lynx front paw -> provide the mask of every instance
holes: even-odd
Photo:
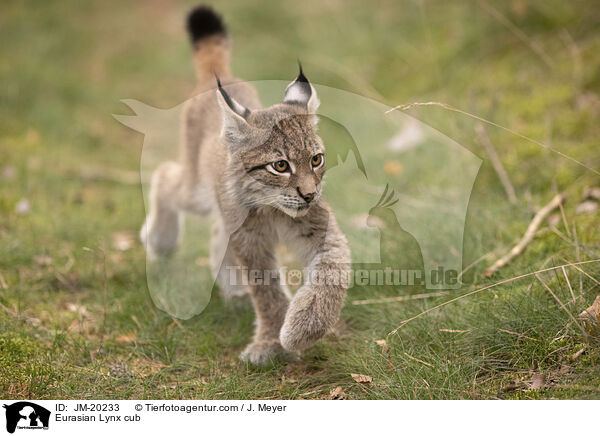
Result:
[[[258,366],[264,366],[274,362],[275,360],[280,359],[291,361],[297,360],[297,356],[293,353],[284,350],[278,340],[275,339],[269,340],[256,341],[247,346],[245,350],[240,355],[240,359],[245,362],[251,363]]]
[[[280,342],[286,351],[299,353],[311,346],[324,336],[328,331],[327,326],[320,324],[314,325],[307,319],[287,319],[280,332]]]
[[[320,339],[332,328],[339,316],[343,302],[344,293],[323,292],[323,290],[307,287],[303,287],[297,292],[288,309],[283,326],[280,331],[280,342],[285,350],[292,352],[300,352],[311,346]]]

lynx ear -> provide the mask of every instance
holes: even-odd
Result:
[[[217,102],[221,108],[222,116],[222,134],[226,140],[229,146],[234,146],[244,140],[251,132],[251,127],[246,120],[251,111],[242,105],[230,96],[221,85],[219,78],[217,77],[217,83],[218,87],[216,92]]]
[[[290,83],[286,89],[283,103],[300,105],[305,107],[309,113],[315,113],[320,103],[314,88],[306,77],[304,76],[300,62],[298,62],[299,66],[299,76],[291,83]]]

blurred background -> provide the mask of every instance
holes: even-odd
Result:
[[[257,370],[238,363],[237,355],[251,336],[252,311],[243,305],[227,306],[215,296],[201,316],[182,322],[156,309],[149,298],[145,272],[145,255],[136,235],[145,215],[139,172],[143,136],[119,124],[110,114],[130,114],[120,100],[129,97],[166,110],[188,99],[195,85],[190,46],[184,30],[185,15],[196,2],[164,1],[83,3],[74,1],[29,2],[8,0],[0,4],[0,256],[0,396],[11,398],[276,398],[599,398],[597,331],[572,320],[598,296],[599,264],[553,270],[545,277],[514,281],[435,311],[387,337],[402,321],[455,296],[384,304],[352,304],[357,299],[395,295],[392,289],[365,288],[351,294],[336,331],[308,353],[300,364]],[[441,102],[473,116],[436,106],[414,106],[405,112],[443,133],[483,160],[470,199],[464,238],[464,292],[538,269],[599,258],[598,203],[589,188],[598,187],[600,122],[600,10],[596,1],[464,1],[410,0],[366,2],[311,1],[214,2],[215,9],[222,14],[234,41],[233,72],[245,80],[292,80],[300,58],[312,82],[365,96],[390,106],[429,101]],[[537,210],[559,192],[568,196],[564,211],[554,213],[526,252],[490,279],[483,277],[483,270],[515,244]],[[400,157],[372,163],[391,177],[418,176],[423,169],[407,168]],[[516,194],[510,198],[489,157],[491,142]],[[372,382],[358,384],[350,373],[370,375]],[[543,377],[545,383],[533,389],[531,379]],[[483,123],[478,116],[503,127]]]

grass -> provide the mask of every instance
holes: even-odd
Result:
[[[105,177],[86,178],[86,167],[138,171],[142,136],[115,122],[110,113],[124,113],[121,98],[135,98],[164,109],[186,100],[194,85],[189,49],[180,23],[191,3],[153,1],[136,4],[109,1],[86,6],[63,0],[33,7],[15,0],[0,5],[0,80],[0,163],[3,173],[0,186],[0,396],[11,398],[200,398],[209,399],[272,398],[295,399],[328,398],[331,390],[341,386],[347,399],[600,398],[600,357],[597,331],[584,336],[542,284],[532,276],[492,288],[426,314],[387,337],[402,321],[457,295],[543,267],[600,258],[598,212],[575,213],[583,188],[598,185],[598,175],[537,145],[499,129],[487,128],[517,192],[518,203],[510,206],[495,173],[474,133],[475,120],[439,107],[414,107],[409,113],[443,133],[484,159],[470,198],[464,237],[464,266],[494,252],[465,273],[463,289],[435,299],[372,305],[352,305],[353,300],[391,296],[398,291],[372,286],[351,289],[339,328],[305,354],[300,363],[258,369],[241,363],[236,357],[251,338],[253,313],[245,304],[225,305],[216,292],[202,314],[186,321],[176,320],[153,306],[146,283],[145,256],[139,242],[123,252],[114,246],[117,234],[135,235],[145,215],[141,186]],[[598,11],[593,2],[415,2],[407,0],[370,6],[363,2],[272,2],[262,7],[240,2],[219,4],[235,38],[234,71],[247,80],[293,78],[297,56],[314,82],[372,97],[390,105],[422,101],[440,101],[478,115],[543,142],[597,170],[600,166],[597,139],[600,135]],[[564,220],[539,235],[521,256],[488,280],[481,273],[523,234],[534,212],[558,192],[568,194]],[[572,267],[565,269],[576,296],[574,302],[561,269],[540,276],[574,316],[590,305],[599,293],[600,264],[581,265],[590,278]],[[426,158],[420,172],[408,167],[406,185],[412,190],[431,169]],[[517,381],[542,373],[548,384],[540,390],[525,390]],[[22,198],[30,202],[30,212],[17,215],[15,207]],[[373,376],[371,384],[355,383],[352,372]],[[337,129],[326,130],[330,143],[343,137]],[[369,165],[383,167],[381,157],[367,155]],[[337,189],[337,201],[344,202],[354,194]],[[387,338],[387,351],[374,341]]]

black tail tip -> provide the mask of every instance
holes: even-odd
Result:
[[[187,28],[192,44],[203,38],[213,35],[219,34],[226,35],[227,33],[226,28],[220,16],[210,7],[202,5],[195,8],[189,13],[187,20]]]

